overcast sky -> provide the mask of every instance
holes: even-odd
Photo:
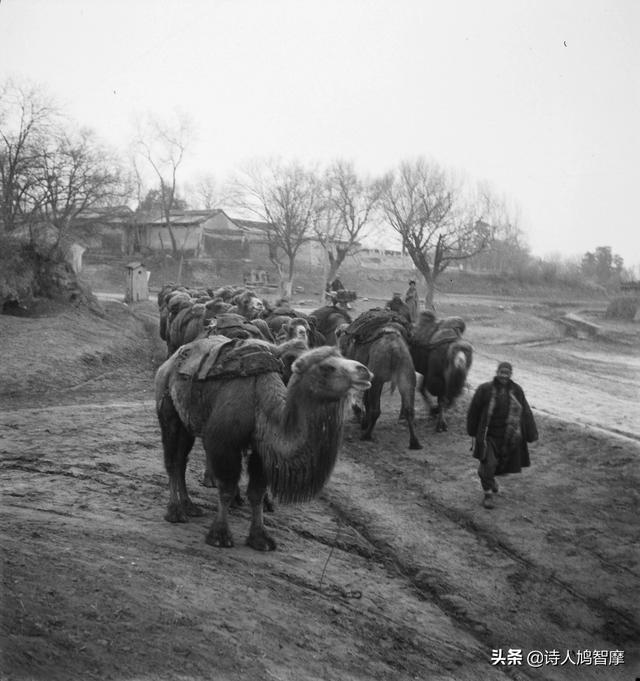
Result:
[[[179,108],[191,116],[199,131],[182,178],[210,172],[221,182],[250,158],[277,155],[298,160],[325,162],[338,157],[353,161],[361,173],[381,174],[406,159],[422,155],[478,180],[485,180],[521,207],[521,223],[535,255],[575,255],[608,244],[631,265],[640,263],[640,224],[637,198],[640,188],[640,3],[636,0],[465,0],[446,2],[431,0],[200,0],[167,2],[159,0],[0,0],[0,81],[9,76],[42,84],[79,123],[94,128],[105,140],[123,149],[131,138],[134,117],[149,110],[162,118]]]

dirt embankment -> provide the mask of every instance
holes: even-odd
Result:
[[[624,351],[604,353],[600,344],[569,345],[550,328],[534,327],[530,310],[507,312],[489,302],[486,308],[453,301],[444,311],[473,318],[467,332],[478,350],[469,381],[473,386],[492,376],[495,358],[515,358],[516,372],[536,410],[541,438],[532,448],[532,468],[502,481],[496,510],[484,510],[463,424],[468,392],[450,416],[450,432],[438,435],[421,407],[417,424],[424,449],[409,451],[406,427],[397,421],[400,398],[386,389],[374,443],[361,443],[357,425],[348,421],[337,469],[318,499],[303,506],[278,506],[266,521],[278,544],[278,551],[262,555],[243,545],[250,518],[246,506],[234,511],[230,522],[238,545],[228,551],[207,546],[203,539],[215,510],[215,491],[201,486],[203,452],[196,444],[187,475],[191,492],[208,513],[182,526],[163,521],[168,492],[152,398],[152,375],[164,352],[156,333],[157,314],[152,303],[129,309],[111,303],[104,318],[75,312],[35,319],[0,319],[3,346],[0,427],[2,498],[2,679],[369,679],[500,680],[629,679],[640,675],[639,558],[640,444],[632,437],[617,437],[615,428],[634,434],[638,419],[631,414],[612,426],[579,408],[588,393],[607,400],[619,389],[633,391],[635,354]],[[538,649],[544,657],[538,668],[529,656]],[[497,660],[511,648],[510,665]]]

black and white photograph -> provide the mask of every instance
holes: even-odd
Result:
[[[640,185],[640,4],[632,0],[393,0],[112,0],[0,0],[0,681],[638,681],[640,670],[640,225],[635,197]]]

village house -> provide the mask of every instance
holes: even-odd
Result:
[[[205,268],[213,276],[223,280],[242,281],[248,285],[270,288],[278,286],[279,280],[278,273],[270,257],[269,226],[267,222],[235,217],[223,209],[199,210],[171,210],[171,226],[178,254]],[[159,210],[148,212],[134,212],[126,206],[107,210],[100,209],[85,213],[76,224],[76,230],[82,233],[81,243],[90,257],[139,259],[163,253],[173,255],[172,239],[164,217]],[[409,267],[408,257],[395,250],[366,248],[362,247],[347,258],[344,264],[345,269],[392,271]],[[300,247],[296,257],[296,272],[314,273],[320,280],[327,275],[327,257],[321,244],[317,239],[311,238]]]

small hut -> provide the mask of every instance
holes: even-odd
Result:
[[[137,262],[132,262],[126,265],[126,281],[125,302],[130,302],[145,301],[149,299],[148,282],[150,272],[145,268],[143,263]]]

